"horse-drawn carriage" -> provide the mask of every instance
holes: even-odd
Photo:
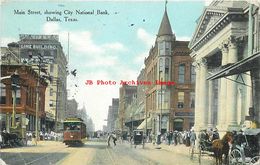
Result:
[[[133,134],[131,138],[131,148],[134,144],[135,149],[137,145],[142,145],[142,148],[144,148],[145,140],[145,138],[143,130],[135,130],[134,129]]]
[[[222,164],[222,157],[223,153],[225,156],[225,160],[223,161],[227,162],[229,147],[228,143],[231,142],[232,138],[232,134],[231,132],[227,132],[223,137],[222,139],[216,138],[218,139],[215,139],[209,140],[209,137],[203,135],[206,135],[206,132],[201,131],[199,136],[199,140],[198,145],[196,148],[193,144],[191,147],[191,152],[190,150],[191,155],[191,159],[195,158],[194,157],[194,153],[198,155],[198,160],[200,164],[205,164],[200,161],[202,161],[201,157],[205,155],[210,156],[214,156],[216,159],[216,164]]]
[[[239,134],[234,137],[233,143],[229,156],[229,164],[232,165],[259,165],[260,163],[260,129],[247,129],[243,131],[245,132],[240,132]]]
[[[4,132],[0,132],[1,139],[0,144],[0,148],[11,147],[22,146],[21,139],[22,138],[19,138],[17,134],[13,133]]]

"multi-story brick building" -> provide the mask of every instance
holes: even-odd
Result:
[[[30,66],[21,65],[20,63],[15,65],[1,65],[1,76],[0,109],[1,109],[0,114],[0,120],[1,118],[0,127],[1,129],[5,129],[10,132],[11,122],[11,118],[14,109],[16,119],[17,117],[20,123],[25,120],[25,116],[29,122],[27,126],[23,125],[23,128],[29,131],[35,131],[36,111],[36,105],[37,99],[36,101],[37,82],[39,77],[38,73],[33,70]],[[45,92],[47,85],[48,85],[44,79],[40,78],[39,83],[38,92],[39,90],[39,107],[38,116],[40,125],[37,126],[42,130],[45,124]],[[13,96],[11,86],[11,78],[3,78],[14,74],[15,72],[18,76],[19,74],[18,85],[19,86],[16,90],[16,103],[14,107],[13,100]]]
[[[127,107],[133,100],[133,96],[136,95],[137,90],[137,86],[123,85],[122,86],[119,90],[119,103],[118,122],[119,122],[117,126],[118,126],[117,130],[118,129],[122,131],[127,131],[127,127],[125,125],[125,119],[126,121],[125,115]]]
[[[119,99],[117,98],[112,98],[112,105],[110,106],[109,107],[107,121],[107,130],[108,132],[112,132],[112,131],[116,130],[116,120],[118,117],[119,101]]]
[[[55,122],[59,124],[58,129],[62,129],[62,125],[61,122],[63,121],[65,113],[67,107],[66,103],[67,99],[67,72],[66,68],[67,64],[67,60],[64,54],[63,49],[59,40],[59,35],[38,35],[24,34],[20,34],[20,41],[18,41],[19,47],[19,53],[22,63],[25,63],[37,64],[38,56],[41,55],[44,60],[46,71],[48,73],[52,76],[52,82],[51,80],[48,87],[46,90],[45,106],[46,114],[46,122],[48,126],[47,131],[54,130]]]
[[[146,107],[149,118],[147,120],[151,121],[151,126],[154,133],[169,131],[174,129],[179,130],[189,129],[193,124],[194,112],[193,114],[194,96],[194,79],[195,74],[192,66],[191,65],[192,62],[189,56],[188,42],[184,41],[177,41],[175,35],[172,31],[171,27],[166,8],[163,17],[154,46],[149,50],[149,56],[145,60],[145,68],[146,80],[153,83],[147,86],[146,95]]]

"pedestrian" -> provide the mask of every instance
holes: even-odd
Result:
[[[37,145],[37,137],[35,133],[33,133],[32,136],[32,140],[35,145]]]
[[[196,138],[196,134],[194,130],[192,129],[190,133],[190,144],[192,148],[195,144]]]
[[[186,142],[186,146],[189,147],[190,145],[191,140],[190,142],[190,140],[191,136],[190,138],[191,134],[191,131],[187,131]]]
[[[174,146],[175,145],[177,145],[177,137],[178,131],[176,129],[173,133]]]
[[[168,131],[167,137],[168,141],[168,145],[170,145],[172,143],[173,133],[171,130],[169,133]]]
[[[113,133],[112,136],[113,141],[114,145],[115,147],[116,145],[116,143],[117,139],[115,133]]]
[[[110,140],[112,136],[109,132],[108,134],[107,143],[108,147],[110,147]]]

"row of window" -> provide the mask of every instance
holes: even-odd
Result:
[[[179,64],[178,69],[178,83],[185,83],[185,64]],[[190,65],[190,79],[191,83],[194,83],[195,82],[195,78],[196,74],[195,71],[195,67],[192,65]]]
[[[2,83],[0,83],[0,90],[1,88],[0,97],[0,104],[6,104],[6,85]],[[16,91],[16,104],[20,104],[21,102],[21,91],[22,90],[18,89]],[[13,100],[12,101],[13,103]]]

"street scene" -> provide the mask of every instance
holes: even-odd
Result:
[[[174,146],[162,145],[162,149],[156,149],[156,146],[151,144],[147,144],[144,149],[139,146],[135,147],[137,148],[131,147],[130,143],[126,142],[120,142],[115,146],[107,147],[107,144],[104,140],[102,141],[93,140],[88,142],[84,145],[80,147],[68,147],[63,144],[59,142],[51,141],[42,141],[36,146],[29,146],[21,148],[12,148],[1,151],[1,158],[8,164],[16,165],[27,164],[43,165],[50,164],[59,164],[65,165],[74,164],[81,165],[85,164],[96,165],[104,165],[127,164],[131,165],[133,164],[137,165],[146,164],[154,165],[159,164],[175,164],[179,165],[186,164],[198,164],[198,159],[190,160],[189,153],[189,147],[182,145],[178,146]],[[214,163],[213,158],[205,157],[202,161],[206,164],[210,165]]]
[[[64,0],[55,2],[49,1],[11,1],[0,1],[1,28],[0,33],[1,55],[0,64],[1,70],[0,89],[0,165],[10,165],[33,164],[38,165],[55,164],[60,165],[79,164],[98,165],[102,164],[157,165],[194,165],[260,165],[260,0],[219,0],[181,1],[177,0],[119,1],[79,1]]]

